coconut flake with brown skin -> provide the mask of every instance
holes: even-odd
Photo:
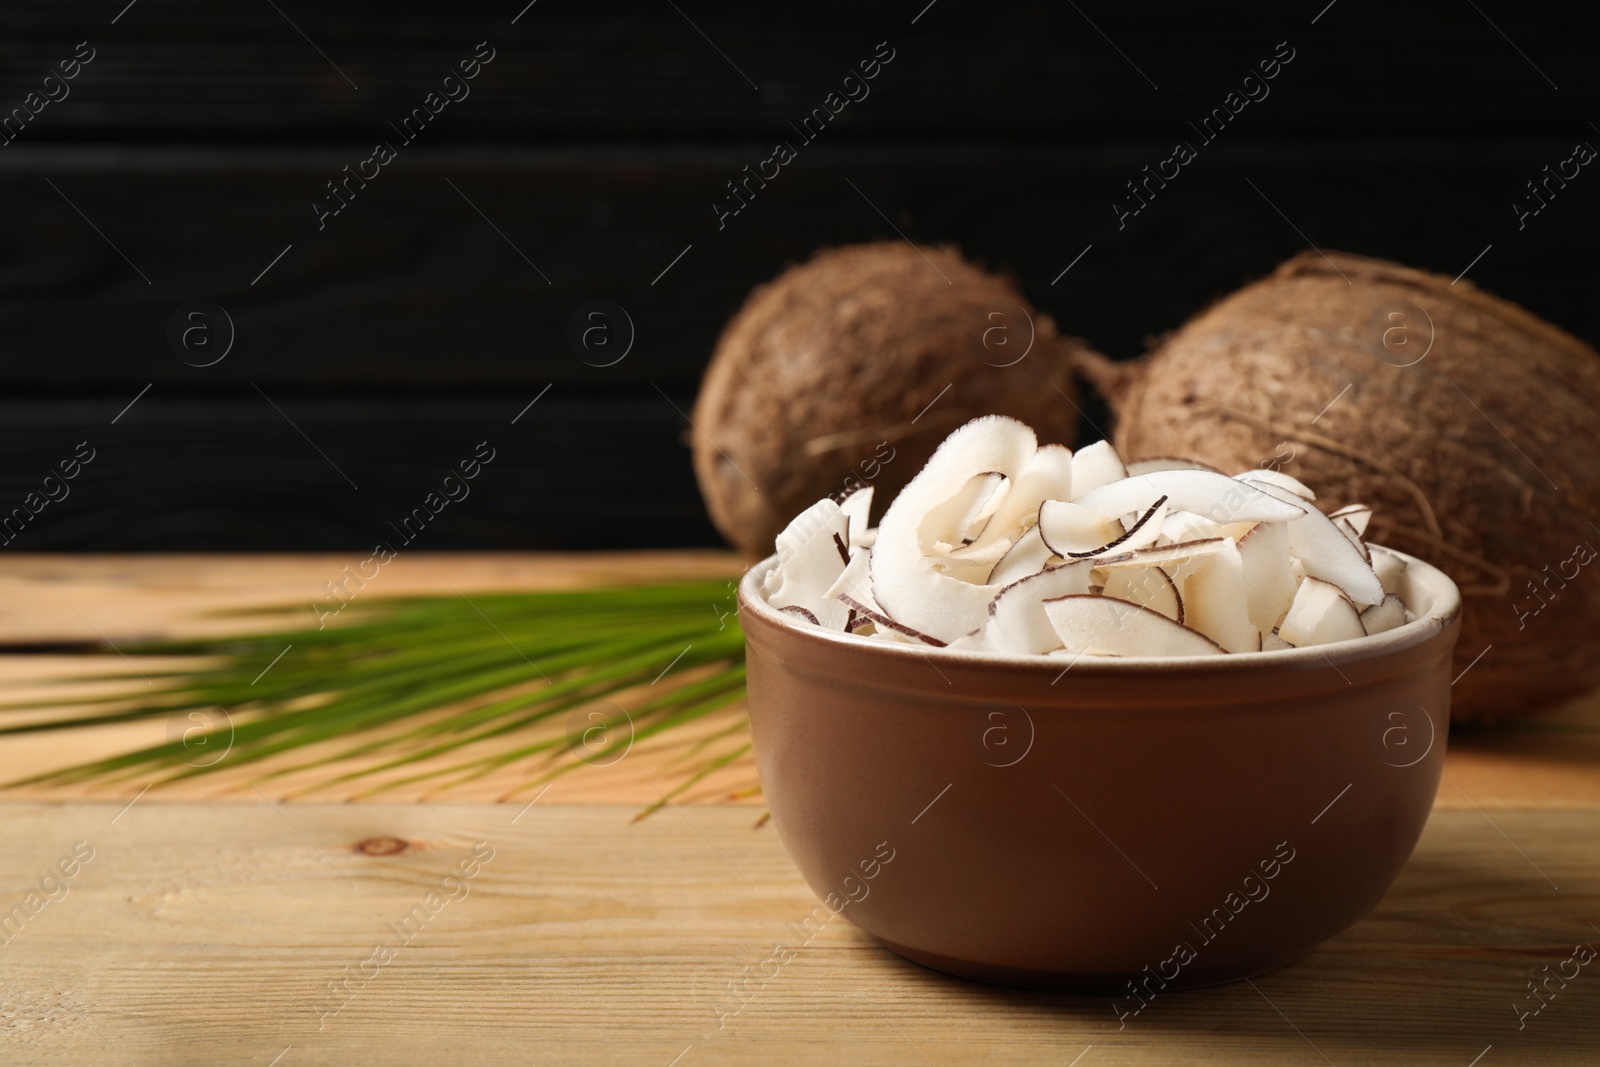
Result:
[[[1160,535],[1166,506],[1165,498],[1159,498],[1143,514],[1125,523],[1069,501],[1049,500],[1041,505],[1037,527],[1044,542],[1056,554],[1066,558],[1085,558],[1101,556],[1114,549],[1126,551],[1145,547],[1155,542]]]
[[[1027,534],[1035,529],[1039,507],[1047,499],[1065,499],[1071,491],[1072,452],[1063,445],[1053,444],[1038,447],[1015,481],[1009,485],[1001,503],[976,539],[950,553],[952,559],[993,566],[998,571],[1002,561],[1023,544]],[[1007,579],[991,574],[986,583],[1001,585],[1041,569],[1048,557],[1041,557],[1036,565]],[[1037,558],[1037,551],[1025,548],[1020,556],[1011,560],[1010,566],[1017,567],[1019,558]]]
[[[1074,455],[1062,446],[1038,446],[1030,428],[1004,416],[974,420],[953,433],[890,506],[879,529],[862,528],[869,500],[821,501],[798,516],[778,539],[778,564],[764,582],[771,603],[801,622],[851,632],[865,639],[1022,655],[1200,655],[1256,653],[1362,638],[1406,624],[1404,561],[1362,540],[1371,509],[1349,507],[1330,519],[1315,508],[1313,491],[1296,479],[1252,469],[1235,478],[1173,459],[1115,478],[1121,463],[1107,447]]]
[[[1286,525],[1281,523],[1262,523],[1255,526],[1237,541],[1246,591],[1247,610],[1251,621],[1263,634],[1273,631],[1289,608],[1297,590],[1297,579],[1294,572],[1293,559]]]
[[[1167,554],[1161,564],[1180,591],[1185,611],[1184,625],[1208,637],[1229,652],[1247,652],[1260,650],[1260,632],[1250,620],[1240,552],[1232,538],[1218,538],[1150,552],[1151,556]]]
[[[1003,587],[1042,570],[1053,560],[1058,558],[1043,538],[1036,526],[1023,533],[990,573],[986,583]]]
[[[1155,611],[1181,624],[1185,621],[1183,601],[1177,586],[1164,569],[1155,565],[1121,565],[1102,569],[1095,572],[1104,576],[1100,591],[1106,596],[1130,602]]]
[[[1082,654],[1120,656],[1196,656],[1224,654],[1224,649],[1204,636],[1152,610],[1110,597],[1089,595],[1065,597],[1044,601],[1043,609],[1065,649]]]
[[[1100,486],[1078,497],[1075,502],[1081,507],[1112,517],[1134,512],[1143,513],[1162,497],[1166,497],[1169,509],[1190,512],[1219,523],[1251,521],[1284,521],[1303,515],[1306,509],[1297,503],[1283,501],[1259,487],[1223,475],[1201,470],[1164,470],[1127,478]]]
[[[1368,606],[1381,602],[1384,595],[1383,587],[1366,556],[1366,550],[1358,538],[1354,543],[1335,522],[1312,506],[1286,524],[1291,552],[1300,561],[1307,575],[1335,584],[1357,605]],[[1265,492],[1286,500],[1294,497],[1294,493],[1271,482],[1257,482]]]
[[[997,474],[1010,481],[1018,476],[1037,450],[1034,431],[1017,420],[1001,416],[986,416],[969,422],[950,435],[884,513],[871,554],[872,591],[877,601],[896,621],[944,642],[953,641],[981,627],[988,617],[988,606],[1000,589],[987,584],[976,584],[950,573],[951,560],[938,546],[961,542],[971,528],[967,510],[949,509],[950,502],[961,498],[970,482]],[[943,518],[944,526],[928,523],[935,514]]]
[[[1569,582],[1526,628],[1514,606],[1535,606],[1527,584],[1572,555],[1575,544],[1600,544],[1590,524],[1600,525],[1600,356],[1586,343],[1517,305],[1484,292],[1466,278],[1438,275],[1373,258],[1325,250],[1308,251],[1197,314],[1143,359],[1117,365],[1082,354],[1079,366],[1116,412],[1115,444],[1131,461],[1150,456],[1187,456],[1229,470],[1272,464],[1315,489],[1324,511],[1361,501],[1374,507],[1370,536],[1443,569],[1462,589],[1462,625],[1455,653],[1452,721],[1482,721],[1523,714],[1593,690],[1600,681],[1600,581]],[[1385,557],[1373,546],[1374,567],[1382,571]]]
[[[1356,639],[1367,635],[1356,607],[1340,586],[1309,576],[1302,583],[1278,631],[1282,639],[1298,647],[1328,644],[1339,641]]]
[[[1382,633],[1402,625],[1409,620],[1410,614],[1399,597],[1391,594],[1386,596],[1380,604],[1368,608],[1361,612],[1360,621],[1367,635]]]
[[[1053,598],[1089,592],[1090,566],[1086,561],[1076,561],[1044,570],[1015,582],[1001,590],[991,603],[987,622],[980,631],[953,643],[951,647],[1016,654],[1042,654],[1061,647],[1062,643],[1044,609],[1045,602]]]
[[[869,530],[869,515],[873,498],[873,486],[867,486],[851,493],[839,504],[840,510],[847,518],[849,525],[849,545],[854,548],[869,545],[872,539]]]

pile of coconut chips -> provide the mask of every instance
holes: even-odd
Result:
[[[764,578],[767,600],[796,621],[869,639],[999,653],[1168,657],[1277,650],[1350,640],[1392,629],[1413,618],[1400,597],[1406,563],[1398,556],[1361,539],[1372,511],[1358,505],[1323,515],[1310,488],[1277,471],[1256,468],[1231,477],[1197,463],[1163,458],[1124,465],[1111,445],[1101,441],[1075,452],[1059,444],[1038,445],[1033,429],[1015,419],[992,415],[976,419],[953,432],[890,505],[876,530],[867,528],[872,488],[856,492],[840,503],[826,497],[800,514],[776,539],[778,563]]]

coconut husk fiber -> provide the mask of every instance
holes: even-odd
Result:
[[[1600,544],[1600,356],[1586,344],[1521,308],[1460,281],[1349,253],[1303,253],[1194,317],[1141,360],[1115,365],[1091,353],[1075,357],[1118,414],[1114,442],[1129,459],[1183,455],[1231,472],[1272,465],[1312,486],[1326,511],[1359,501],[1374,507],[1368,539],[1424,558],[1451,575],[1464,592],[1463,630],[1457,649],[1453,712],[1459,721],[1485,721],[1535,710],[1592,690],[1600,681],[1600,566],[1584,562]]]
[[[757,559],[773,552],[773,539],[795,515],[824,496],[839,496],[855,485],[874,485],[874,520],[953,428],[983,414],[1007,414],[1036,427],[1040,440],[1073,443],[1078,417],[1072,354],[1082,343],[1059,335],[1051,320],[1035,311],[1011,280],[980,270],[952,250],[893,241],[828,249],[754,290],[726,327],[716,346],[693,413],[693,459],[699,484],[713,522],[727,540]]]

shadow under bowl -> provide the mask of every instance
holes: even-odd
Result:
[[[1019,986],[1124,993],[1130,1009],[1157,990],[1232,981],[1278,968],[1352,925],[1379,902],[1406,863],[1425,825],[1438,787],[1448,732],[1452,650],[1459,630],[1460,593],[1441,571],[1407,555],[1405,599],[1415,621],[1380,635],[1313,648],[1182,659],[1012,656],[885,643],[801,624],[766,604],[761,585],[775,557],[750,568],[739,589],[755,755],[776,830],[821,904],[813,915],[840,914],[904,957],[953,974]]]

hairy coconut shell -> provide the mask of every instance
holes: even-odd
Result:
[[[1464,592],[1463,630],[1457,649],[1453,708],[1458,720],[1485,720],[1530,711],[1591,690],[1600,682],[1600,567],[1585,565],[1581,546],[1600,546],[1600,358],[1585,344],[1517,306],[1449,279],[1375,259],[1337,253],[1306,253],[1196,316],[1140,361],[1114,365],[1090,353],[1079,364],[1117,411],[1116,444],[1131,459],[1171,455],[1197,458],[1229,471],[1272,465],[1312,486],[1326,511],[1358,501],[1375,507],[1368,538],[1426,559],[1451,575]]]
[[[975,268],[953,250],[885,242],[829,249],[755,290],[721,334],[692,415],[693,463],[710,516],[731,543],[758,557],[772,552],[773,539],[795,515],[824,496],[841,494],[854,483],[875,485],[874,512],[879,515],[952,429],[982,414],[1009,414],[1035,427],[1041,441],[1072,443],[1078,418],[1072,355],[1081,343],[1058,335],[1050,318],[1038,314],[1010,281]]]

